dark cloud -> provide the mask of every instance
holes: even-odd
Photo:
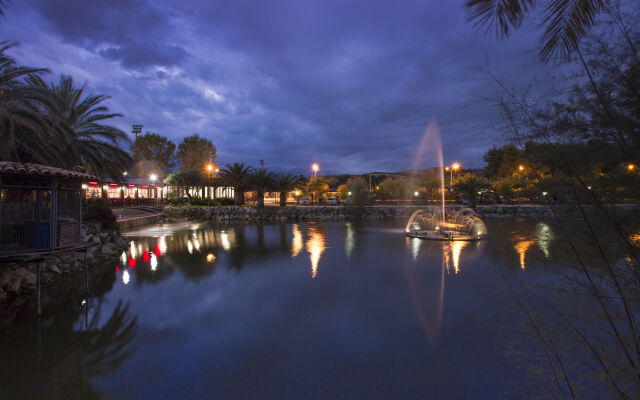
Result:
[[[120,61],[126,67],[137,68],[141,68],[155,65],[172,66],[180,64],[187,56],[187,52],[182,47],[175,45],[162,45],[146,42],[148,43],[134,43],[119,47],[111,47],[100,50],[100,54],[109,59]]]
[[[38,27],[31,36],[21,38],[27,58],[57,72],[83,73],[90,87],[112,96],[111,108],[126,115],[120,126],[128,130],[129,124],[139,123],[176,141],[193,132],[209,137],[216,145],[223,162],[244,161],[255,164],[262,158],[272,169],[306,173],[310,162],[320,161],[324,172],[409,169],[424,130],[433,118],[441,127],[446,161],[456,159],[470,166],[480,166],[483,151],[502,138],[489,102],[485,100],[495,88],[485,69],[508,78],[528,76],[532,68],[529,51],[535,40],[528,27],[506,42],[474,33],[458,2],[429,1],[313,0],[236,1],[158,0],[113,1],[31,0],[8,12],[9,24],[2,27],[5,37],[26,22]],[[49,37],[49,53],[37,54],[43,37]],[[419,165],[430,167],[435,161],[427,156]],[[81,49],[89,54],[72,53]],[[67,70],[72,64],[76,72]]]

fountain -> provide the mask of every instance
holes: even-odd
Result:
[[[466,241],[479,240],[485,238],[487,233],[486,227],[482,221],[471,208],[451,209],[445,214],[445,209],[431,206],[416,210],[411,216],[406,226],[405,231],[407,236],[425,239],[435,240]]]
[[[419,162],[428,143],[433,143],[433,148],[437,151],[436,156],[438,161],[440,182],[441,203],[440,207],[430,206],[415,211],[411,216],[405,229],[406,234],[411,237],[434,240],[465,241],[478,240],[486,237],[487,231],[483,222],[473,210],[468,208],[446,210],[445,203],[444,164],[443,159],[441,137],[436,123],[431,121],[424,134],[414,161],[413,170],[417,172]]]

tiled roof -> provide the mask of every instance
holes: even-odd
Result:
[[[40,176],[60,177],[81,180],[97,180],[98,178],[93,175],[47,166],[35,164],[4,161],[0,161],[0,174],[5,175],[17,175]]]

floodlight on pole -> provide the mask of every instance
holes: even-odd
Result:
[[[314,171],[314,178],[318,177],[317,176],[317,173],[319,169],[319,165],[316,163],[315,162],[312,166],[312,170]]]
[[[143,125],[141,124],[136,124],[132,125],[132,133],[136,134],[135,135],[135,139],[137,140],[138,136],[138,134],[142,132]]]

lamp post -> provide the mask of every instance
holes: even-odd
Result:
[[[453,174],[454,171],[456,171],[461,168],[460,164],[456,162],[455,161],[452,165],[451,170],[452,168],[451,177],[452,179]],[[452,180],[451,178],[451,186],[452,184]]]
[[[312,164],[312,169],[314,172],[314,178],[317,178],[317,173],[319,169],[319,167],[317,163],[313,163],[315,164]]]

